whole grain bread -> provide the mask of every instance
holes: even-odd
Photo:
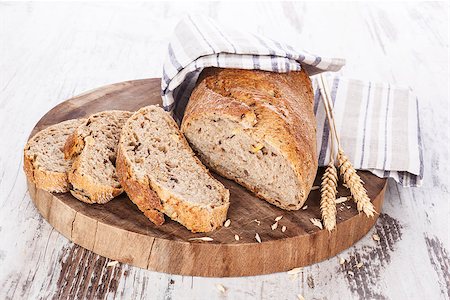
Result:
[[[117,172],[120,182],[130,198],[151,221],[158,225],[164,222],[164,214],[183,225],[193,232],[209,232],[222,225],[226,218],[229,202],[229,191],[218,181],[211,176],[208,171],[195,156],[178,127],[170,115],[157,106],[147,106],[136,112],[126,123],[123,127],[118,148],[117,167]]]
[[[220,174],[239,183],[270,203],[287,210],[298,210],[306,200],[312,186],[317,170],[316,137],[316,124],[313,108],[314,103],[311,82],[305,71],[284,73],[279,73],[251,70],[208,68],[203,71],[191,96],[184,115],[181,128],[188,141],[204,163]]]
[[[69,186],[67,173],[70,169],[72,161],[64,159],[63,147],[67,138],[84,120],[75,119],[62,122],[48,127],[34,135],[28,142],[24,149],[24,170],[29,180],[36,184],[36,187],[51,192],[57,192],[59,193],[68,192]]]
[[[64,147],[64,154],[66,159],[73,159],[73,164],[68,174],[68,178],[70,183],[70,191],[75,198],[87,203],[97,203],[102,204],[106,203],[123,192],[123,190],[117,178],[115,165],[116,163],[116,152],[122,126],[133,113],[126,111],[105,111],[92,115],[75,130],[68,138]]]

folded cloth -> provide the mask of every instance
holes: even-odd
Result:
[[[331,91],[337,130],[343,149],[356,169],[368,170],[380,177],[391,177],[403,186],[420,186],[423,178],[423,167],[422,148],[419,123],[418,101],[410,89],[392,86],[388,84],[367,82],[335,76],[327,76]],[[345,63],[344,59],[322,57],[264,37],[220,26],[204,16],[187,16],[176,27],[168,47],[168,53],[163,66],[163,74],[161,82],[163,106],[166,110],[172,112],[178,122],[182,119],[185,107],[202,69],[208,67],[255,69],[276,72],[284,72],[306,70],[310,76],[327,71],[338,71]],[[319,166],[327,165],[329,158],[329,129],[320,93],[314,78],[313,83],[315,94],[315,104],[314,108],[317,119],[317,143]]]
[[[422,143],[419,122],[419,116],[418,99],[410,88],[396,87],[386,83],[365,82],[340,76],[327,74],[327,81],[331,95],[336,128],[343,149],[356,169],[368,170],[379,177],[390,177],[403,186],[421,186],[423,177],[423,164]],[[329,143],[329,126],[317,82],[318,78],[313,78],[313,85],[315,93],[315,101],[314,110],[317,122],[317,143],[319,166],[328,165],[330,148]]]
[[[300,71],[303,67],[310,76],[325,71],[338,71],[345,63],[345,59],[333,58],[326,58],[311,54],[303,50],[295,49],[289,45],[274,41],[265,37],[217,25],[209,18],[199,15],[189,15],[176,26],[168,47],[168,54],[164,63],[161,86],[162,90],[163,106],[166,110],[173,112],[174,116],[178,121],[182,118],[183,112],[200,71],[206,67],[236,68],[243,69],[254,69],[277,72]]]

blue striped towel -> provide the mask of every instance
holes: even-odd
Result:
[[[370,171],[380,177],[391,177],[403,186],[420,186],[423,178],[423,166],[422,143],[420,134],[418,100],[409,88],[396,87],[383,83],[363,82],[358,80],[328,75],[328,82],[330,87],[337,129],[343,149],[356,168]],[[322,57],[261,36],[218,25],[207,17],[189,15],[178,24],[168,46],[167,56],[163,66],[163,74],[161,82],[163,106],[166,110],[172,112],[177,122],[182,119],[185,107],[202,69],[208,67],[255,69],[276,72],[298,71],[304,69],[311,76],[325,71],[338,71],[345,63],[344,59]],[[313,85],[315,92],[315,111],[317,122],[317,143],[319,166],[327,166],[329,158],[329,130],[319,89],[313,76]]]

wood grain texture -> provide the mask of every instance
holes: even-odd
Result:
[[[364,214],[358,214],[355,203],[348,201],[339,205],[336,230],[330,233],[326,230],[321,230],[310,222],[311,217],[320,219],[320,190],[312,191],[306,202],[307,208],[296,211],[284,211],[259,199],[234,182],[215,175],[230,191],[230,205],[228,216],[232,223],[228,228],[223,227],[208,234],[214,240],[208,243],[188,241],[194,237],[205,236],[205,234],[194,234],[176,222],[169,219],[161,226],[156,226],[150,222],[124,194],[103,205],[91,205],[80,202],[69,193],[53,194],[40,190],[29,180],[28,185],[30,194],[37,208],[48,222],[59,232],[75,243],[102,256],[142,268],[173,274],[215,277],[225,277],[257,275],[290,270],[295,267],[304,266],[327,259],[351,246],[368,232],[374,224],[377,218],[366,218]],[[52,109],[39,121],[29,137],[46,127],[68,119],[83,118],[100,111],[113,109],[134,111],[146,105],[161,105],[160,79],[147,79],[109,85],[73,98],[63,102]],[[386,183],[386,179],[381,179],[368,172],[361,172],[361,176],[377,211],[381,211]],[[271,230],[277,216],[284,216],[279,222],[277,230]],[[339,191],[340,196],[350,195],[350,191],[342,187]],[[315,184],[319,185],[324,170],[319,170]],[[263,243],[257,242],[255,238],[257,232]],[[240,236],[239,242],[234,239],[235,234]],[[286,226],[287,230],[282,233],[281,226]]]
[[[446,2],[386,2],[376,3],[284,2],[238,3],[226,2],[128,3],[18,3],[0,2],[0,166],[0,299],[65,299],[69,298],[112,299],[294,299],[298,293],[308,299],[450,299],[447,285],[450,242],[448,217],[450,213],[449,152],[450,144],[448,79],[450,75],[448,58],[449,12]],[[177,21],[187,12],[205,14],[224,24],[246,29],[294,44],[322,55],[346,57],[347,63],[340,73],[349,77],[411,86],[419,97],[420,120],[424,147],[425,179],[422,188],[402,188],[390,180],[386,190],[383,211],[371,233],[377,233],[381,239],[378,243],[369,235],[338,255],[348,261],[345,268],[334,258],[306,267],[294,279],[285,273],[237,278],[207,278],[164,274],[121,264],[107,268],[109,260],[73,244],[51,227],[41,216],[31,201],[22,169],[21,151],[34,125],[51,108],[63,101],[88,90],[111,83],[140,78],[159,77],[169,37]],[[363,263],[353,277],[346,271],[357,261]],[[224,295],[215,287],[220,283],[227,289]]]

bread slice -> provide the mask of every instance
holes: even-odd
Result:
[[[64,147],[65,159],[73,159],[73,164],[68,174],[68,178],[71,185],[70,190],[73,196],[82,201],[90,204],[95,203],[103,204],[109,201],[123,192],[123,190],[117,178],[115,165],[116,161],[116,152],[122,126],[133,113],[126,111],[105,111],[92,115],[84,122],[69,136]]]
[[[218,181],[211,176],[208,171],[195,156],[172,117],[162,109],[156,106],[147,106],[136,112],[126,123],[123,127],[118,148],[117,171],[120,182],[130,198],[151,221],[158,225],[164,222],[163,213],[184,226],[193,232],[209,232],[222,225],[226,218],[229,202],[229,191]]]
[[[69,184],[67,174],[71,166],[71,160],[64,160],[63,148],[67,138],[84,120],[75,119],[66,121],[50,126],[39,132],[29,140],[24,149],[24,170],[29,180],[36,184],[36,187],[51,192],[57,192],[59,193],[68,192],[69,188]]]
[[[220,174],[239,183],[270,203],[287,210],[298,210],[305,202],[311,189],[317,170],[316,137],[316,122],[313,110],[313,94],[310,80],[305,71],[285,73],[278,73],[250,70],[208,68],[203,71],[191,96],[184,115],[181,129],[194,150],[205,164]]]

